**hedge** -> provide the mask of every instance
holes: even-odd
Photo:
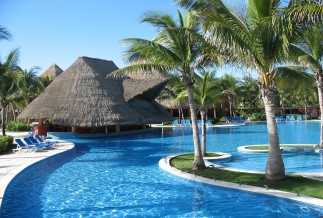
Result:
[[[13,137],[11,136],[0,136],[0,153],[5,153],[9,151],[13,148],[17,146],[13,145]]]

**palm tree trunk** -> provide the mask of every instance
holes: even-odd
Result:
[[[321,120],[320,129],[320,144],[319,144],[321,149],[323,149],[323,98],[323,72],[319,72],[321,73],[318,73],[316,79],[316,83],[318,91],[318,95],[319,101],[320,109],[321,117],[320,115]]]
[[[232,108],[232,104],[230,98],[229,101],[229,107],[230,117],[233,118]]]
[[[193,88],[193,84],[189,84],[191,83],[187,84],[189,106],[192,124],[193,137],[194,145],[194,159],[192,169],[195,170],[202,170],[206,168],[201,151],[200,141],[199,136],[197,121],[196,108],[194,100]]]
[[[202,122],[202,153],[203,157],[207,156],[206,149],[206,114],[204,109],[201,109],[200,111]]]
[[[216,108],[215,104],[213,104],[213,108],[214,118],[216,118]]]
[[[274,181],[281,180],[285,179],[285,170],[280,147],[279,142],[278,130],[276,121],[275,116],[275,102],[276,90],[273,88],[269,88],[261,86],[258,88],[261,92],[262,97],[265,108],[267,122],[268,136],[268,141],[269,147],[268,158],[266,167],[265,178],[268,180]]]
[[[5,122],[5,110],[6,106],[5,105],[1,105],[2,110],[1,111],[2,125],[2,135],[5,136],[6,135],[5,128],[6,127]]]
[[[305,116],[305,120],[307,120],[307,97],[308,96],[304,95],[304,108]]]

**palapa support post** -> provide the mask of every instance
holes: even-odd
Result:
[[[73,132],[77,132],[77,127],[75,127],[73,126],[71,130]]]
[[[105,130],[106,135],[108,132],[108,127],[106,125]]]
[[[42,119],[41,117],[39,120],[39,126],[42,126],[44,121],[43,117]]]
[[[120,132],[120,126],[118,125],[115,126],[115,131],[118,132]]]

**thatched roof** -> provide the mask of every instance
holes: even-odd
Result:
[[[176,102],[171,99],[164,99],[160,100],[160,99],[156,101],[165,108],[168,109],[189,109],[189,107],[188,103],[184,103]]]
[[[153,100],[159,93],[162,88],[166,85],[167,79],[134,80],[129,78],[121,78],[105,77],[109,73],[119,68],[111,61],[104,60],[85,57],[80,57],[62,74],[55,79],[34,101],[30,103],[24,111],[19,115],[19,119],[26,118],[35,119],[44,118],[48,118],[52,120],[54,124],[70,126],[87,127],[96,127],[114,125],[124,125],[158,123],[174,119],[160,106]]]
[[[49,76],[50,77],[55,78],[60,75],[63,71],[58,65],[54,64],[52,65],[46,70],[42,73],[41,73],[40,77],[44,78],[45,77]]]

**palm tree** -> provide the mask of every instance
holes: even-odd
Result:
[[[206,147],[206,116],[208,107],[212,106],[216,101],[221,92],[219,88],[214,84],[216,83],[212,83],[212,79],[214,75],[214,73],[212,73],[204,71],[202,75],[202,80],[198,82],[197,82],[194,88],[194,98],[200,112],[202,121],[202,154],[203,156],[207,156]]]
[[[27,105],[40,93],[42,89],[42,85],[37,75],[37,71],[39,70],[39,67],[33,67],[29,70],[25,69],[26,70],[21,70],[19,73],[19,91],[21,95],[24,99],[26,105]]]
[[[227,97],[229,104],[229,108],[230,118],[235,117],[234,106],[235,98],[236,98],[238,94],[238,90],[240,81],[236,79],[233,75],[227,74],[226,74],[220,79],[219,83],[220,82],[222,89],[222,93]]]
[[[198,80],[197,81],[194,85],[194,100],[198,108],[201,115],[202,125],[202,154],[204,157],[207,156],[206,147],[206,123],[207,109],[214,104],[215,104],[221,94],[221,90],[214,81],[214,72],[210,72],[204,71],[202,74],[202,79]],[[183,90],[182,92],[177,95],[176,99],[180,101],[184,101],[188,99],[188,94],[187,90]]]
[[[140,71],[175,72],[179,74],[188,91],[188,99],[192,123],[193,138],[194,144],[194,159],[192,169],[197,170],[205,169],[205,164],[202,156],[199,137],[196,114],[196,107],[194,101],[193,88],[195,81],[195,72],[205,66],[211,65],[218,62],[218,53],[216,53],[215,48],[208,45],[203,36],[199,31],[199,24],[189,11],[185,16],[178,10],[178,23],[169,15],[156,12],[146,13],[142,21],[151,24],[157,28],[159,32],[158,36],[153,40],[149,40],[132,38],[123,40],[130,46],[126,53],[126,57],[128,61],[138,63],[118,70],[115,72],[131,73]]]
[[[199,20],[203,23],[203,26],[206,31],[206,35],[213,39],[214,42],[222,42],[225,52],[230,58],[231,63],[256,70],[258,77],[258,85],[265,108],[267,122],[269,151],[265,175],[266,180],[281,180],[285,178],[285,170],[280,148],[279,143],[278,131],[275,116],[275,105],[277,89],[276,86],[276,75],[283,73],[286,69],[283,64],[287,57],[285,55],[288,51],[288,40],[290,37],[291,29],[287,29],[291,17],[300,21],[314,16],[306,16],[310,13],[315,14],[320,14],[322,10],[318,12],[312,10],[315,3],[310,3],[311,9],[307,6],[295,8],[297,1],[291,1],[288,7],[284,8],[279,0],[247,0],[246,9],[246,14],[239,14],[231,10],[220,0],[178,0],[179,4],[186,7],[195,9]],[[321,4],[317,8],[322,9]],[[300,11],[308,13],[297,13]]]
[[[295,41],[294,48],[296,52],[295,53],[299,55],[299,59],[303,65],[310,69],[315,77],[315,83],[318,91],[318,95],[321,114],[320,140],[320,148],[323,148],[323,118],[322,114],[323,108],[323,61],[322,63],[323,57],[323,28],[322,30],[323,25],[312,26],[306,27],[301,29],[302,33]]]
[[[2,135],[5,136],[5,130],[6,126],[5,121],[5,111],[9,103],[9,100],[14,94],[17,90],[18,74],[18,68],[19,70],[18,64],[19,54],[18,49],[14,49],[16,50],[11,51],[8,56],[6,60],[4,62],[0,61],[0,104],[2,111]]]
[[[243,108],[248,110],[247,113],[249,113],[251,112],[253,108],[255,108],[259,106],[259,99],[260,101],[259,94],[259,90],[257,84],[257,80],[253,78],[250,76],[245,76],[240,83],[239,89],[239,93],[241,100],[239,101],[241,104]]]
[[[186,89],[185,85],[182,83],[181,78],[177,75],[170,75],[170,78],[166,86],[160,93],[156,100],[160,102],[164,101],[168,101],[176,104],[176,106],[178,109],[179,119],[184,119],[183,109],[183,105],[188,103],[186,101],[185,103],[182,99],[178,99],[177,96]]]

